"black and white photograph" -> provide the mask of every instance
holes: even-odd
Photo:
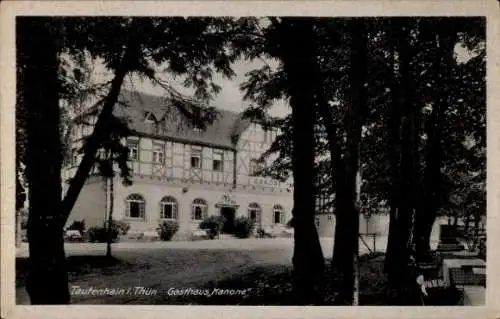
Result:
[[[323,306],[486,306],[487,292],[487,179],[487,16],[407,15],[403,16],[243,15],[103,15],[16,15],[15,20],[15,96],[12,180],[15,190],[15,209],[10,210],[15,251],[15,305]]]

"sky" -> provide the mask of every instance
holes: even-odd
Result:
[[[239,61],[233,64],[233,69],[236,74],[232,79],[227,79],[218,74],[214,74],[214,81],[222,88],[220,93],[214,97],[211,106],[222,109],[238,112],[244,111],[251,103],[243,100],[243,92],[238,88],[246,79],[245,74],[250,71],[261,67],[263,62],[257,60],[252,62],[246,61]],[[127,89],[146,93],[159,96],[164,95],[164,90],[158,86],[154,86],[152,82],[148,80],[142,80],[135,76],[127,79],[124,87]],[[285,101],[276,101],[268,113],[273,116],[283,117],[291,112],[290,108]],[[94,65],[94,77],[93,81],[99,82],[111,79],[112,74],[103,67],[102,63],[96,61]],[[193,92],[183,86],[180,78],[174,78],[170,75],[165,73],[159,76],[175,87],[178,91],[187,95],[192,95]],[[471,52],[457,44],[455,51],[456,57],[459,62],[465,62],[472,57]],[[273,66],[272,62],[268,63]]]
[[[232,79],[227,79],[218,74],[214,74],[214,82],[221,86],[221,90],[214,98],[210,105],[218,108],[237,112],[241,112],[251,105],[249,101],[243,101],[243,92],[238,88],[246,79],[245,75],[247,72],[261,67],[263,63],[258,60],[254,62],[242,61],[233,64],[233,69],[236,74]],[[123,88],[150,94],[160,96],[164,95],[164,89],[158,86],[153,85],[151,81],[146,79],[142,80],[136,76],[127,78]],[[100,62],[96,61],[94,65],[94,78],[92,81],[102,82],[111,79],[112,74],[104,68]],[[180,78],[174,78],[166,72],[158,76],[166,80],[180,92],[188,95],[192,95],[192,91],[183,86]],[[277,101],[269,111],[269,115],[283,117],[290,113],[290,107],[283,101]]]

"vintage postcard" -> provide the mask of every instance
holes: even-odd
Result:
[[[404,318],[499,318],[498,288],[498,162],[499,150],[498,133],[500,6],[498,1],[449,1],[171,1],[159,2],[119,1],[9,1],[1,4],[1,155],[2,317],[130,318],[139,316],[201,318],[306,318]]]

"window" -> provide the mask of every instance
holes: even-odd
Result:
[[[320,225],[320,220],[321,219],[317,218],[315,220],[316,227],[319,227]]]
[[[131,160],[138,161],[139,159],[139,152],[138,143],[136,142],[130,142],[128,143],[129,155],[129,159]]]
[[[249,204],[248,213],[248,218],[255,224],[260,224],[261,222],[261,209],[259,204],[255,203],[251,203]]]
[[[328,217],[328,221],[331,221],[332,220],[332,216],[330,214]]]
[[[198,133],[202,132],[202,128],[198,125],[194,125],[193,130],[194,132]]]
[[[174,197],[170,196],[165,196],[160,202],[160,218],[163,219],[177,219],[177,202]]]
[[[272,143],[275,138],[275,131],[274,129],[270,129],[269,132],[269,142],[271,142]]]
[[[283,220],[283,213],[284,215],[283,209],[281,205],[274,205],[273,210],[273,220],[275,224],[281,224]]]
[[[145,217],[145,202],[142,196],[138,194],[132,194],[127,197],[126,202],[126,212],[125,216],[128,218],[138,218],[144,219]]]
[[[153,144],[153,151],[152,155],[153,163],[162,164],[164,163],[164,154],[163,145],[155,144]]]
[[[222,172],[223,170],[223,152],[221,151],[214,151],[213,158],[213,170],[216,171]]]
[[[156,118],[153,113],[149,112],[147,112],[145,116],[145,122],[151,124],[155,123],[157,122]]]
[[[203,199],[198,198],[193,201],[192,208],[192,220],[199,221],[203,220],[206,217],[207,213],[207,209],[208,207],[206,201]]]
[[[191,151],[191,167],[194,168],[201,168],[201,156],[202,152],[201,148],[192,148]]]
[[[251,159],[250,162],[250,176],[254,176],[258,175],[259,172],[262,168],[262,166],[258,159]]]

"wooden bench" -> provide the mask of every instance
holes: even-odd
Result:
[[[421,305],[437,305],[441,304],[444,300],[443,300],[442,296],[448,294],[449,290],[442,278],[436,278],[424,280],[424,276],[420,275],[417,279],[417,284],[419,291]],[[446,302],[443,303],[446,304]]]

